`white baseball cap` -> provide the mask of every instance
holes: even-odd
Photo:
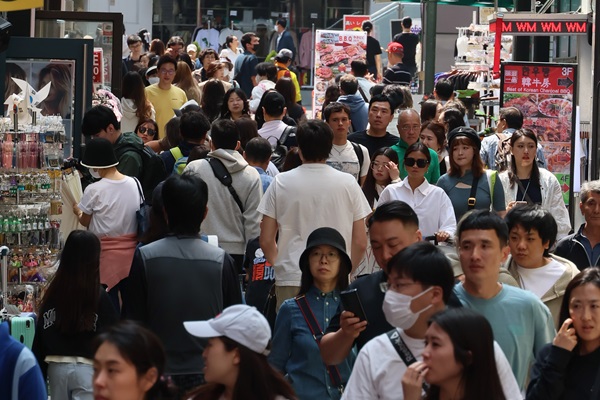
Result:
[[[207,321],[188,321],[184,322],[185,329],[193,336],[204,338],[218,337],[225,336],[248,348],[257,353],[265,355],[270,354],[268,349],[271,336],[271,330],[268,321],[255,307],[240,304],[227,307],[222,313]]]

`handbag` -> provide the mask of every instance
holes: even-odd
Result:
[[[318,345],[324,334],[319,325],[309,305],[305,295],[301,295],[294,298],[309,328],[313,337]],[[326,366],[330,378],[333,385],[338,388],[339,392],[343,394],[344,388],[339,370],[336,365]]]
[[[138,240],[142,237],[149,227],[149,223],[150,205],[146,205],[141,185],[138,179],[134,177],[140,196],[141,202],[139,208],[136,212],[137,228],[137,232]]]

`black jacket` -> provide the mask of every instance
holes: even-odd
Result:
[[[583,224],[577,232],[565,237],[558,242],[555,249],[554,254],[572,261],[580,271],[590,266],[600,266],[600,257],[595,260],[591,260],[585,249],[585,248],[582,242],[582,235],[581,233],[585,224]]]

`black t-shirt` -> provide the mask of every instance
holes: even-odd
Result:
[[[376,73],[376,69],[375,56],[381,54],[382,54],[381,46],[378,40],[370,36],[367,36],[366,60],[367,61],[368,69],[371,73]]]
[[[275,281],[275,277],[274,268],[268,263],[264,254],[259,244],[259,239],[258,237],[249,241],[246,248],[243,267],[246,271],[248,277],[248,281],[245,298],[247,304],[256,307],[259,311],[263,310],[271,287]]]
[[[395,84],[410,85],[412,79],[412,75],[410,70],[407,66],[402,63],[398,63],[389,68],[384,72],[383,83],[386,84]]]
[[[400,33],[394,36],[393,41],[402,44],[404,52],[403,63],[409,66],[416,66],[416,48],[420,40],[418,35],[411,33]]]
[[[530,179],[520,179],[521,183],[524,188],[534,204],[542,204],[542,198],[540,185],[530,184]],[[518,187],[516,198],[512,200],[521,201],[526,201],[524,194],[520,187]]]
[[[365,146],[368,150],[371,157],[372,157],[373,153],[383,147],[391,147],[399,142],[399,138],[387,132],[385,136],[379,137],[369,136],[366,130],[364,131],[355,132],[347,136],[349,141]]]
[[[357,289],[359,297],[367,318],[368,323],[365,330],[354,340],[359,350],[371,339],[394,328],[387,322],[382,308],[384,300],[385,294],[381,289],[380,284],[387,281],[387,277],[382,270],[369,275],[359,278],[349,285],[349,289]],[[343,308],[340,306],[336,314],[332,319],[325,333],[330,333],[335,332],[340,329],[340,316]]]

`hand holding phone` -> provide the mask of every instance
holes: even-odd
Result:
[[[355,317],[357,317],[362,321],[367,321],[366,314],[362,305],[357,289],[350,289],[340,293],[342,303],[344,310],[349,311],[353,313]]]

